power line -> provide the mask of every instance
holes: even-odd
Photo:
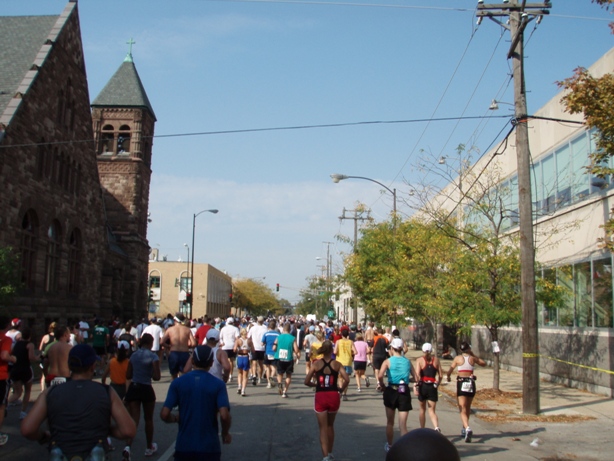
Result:
[[[148,136],[143,136],[142,139],[153,139],[200,136],[236,134],[259,132],[297,130],[347,127],[358,126],[396,124],[443,122],[448,121],[482,119],[486,116],[468,116],[464,117],[447,117],[397,120],[386,120],[336,123],[328,124],[303,125],[257,128],[195,132],[187,133],[179,133]],[[94,142],[93,138],[85,140],[77,140],[59,141],[36,143],[28,143],[9,145],[0,145],[0,149],[49,145],[59,145],[77,143],[87,143]],[[490,118],[510,118],[507,116],[503,115]]]
[[[332,6],[355,7],[377,8],[400,9],[428,10],[445,11],[472,12],[476,9],[472,8],[444,7],[426,6],[382,4],[343,2],[308,1],[294,0],[206,0],[204,1],[223,3],[245,3],[280,4],[312,5],[319,6]]]

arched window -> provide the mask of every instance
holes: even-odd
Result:
[[[38,220],[36,214],[33,210],[28,210],[24,216],[22,221],[20,249],[21,253],[21,281],[27,289],[34,290],[35,286],[34,279],[36,256],[36,245],[38,230]]]
[[[69,241],[68,264],[68,294],[77,294],[79,286],[79,279],[82,243],[80,229],[74,229],[70,235]]]
[[[110,153],[114,153],[113,141],[114,143],[114,129],[112,125],[105,125],[102,129],[102,134],[101,132],[100,141],[99,154]]]
[[[51,293],[58,291],[58,280],[61,245],[60,244],[60,225],[55,220],[49,227],[47,233],[47,248],[45,264],[45,291]]]
[[[131,130],[128,125],[122,125],[119,130],[117,146],[117,154],[126,154],[130,152]]]

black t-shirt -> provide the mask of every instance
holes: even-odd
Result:
[[[375,341],[376,341],[373,347],[373,356],[382,357],[383,357],[387,356],[387,352],[388,342],[384,336],[383,335],[379,335]]]

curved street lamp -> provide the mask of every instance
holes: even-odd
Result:
[[[189,318],[192,319],[193,306],[194,300],[194,286],[193,282],[194,262],[194,253],[195,231],[195,227],[196,217],[203,213],[207,212],[217,214],[219,210],[217,209],[207,209],[199,212],[193,215],[193,223],[192,246],[192,258],[190,274],[189,273],[190,279],[190,288],[191,298],[189,305]]]
[[[370,181],[375,183],[379,185],[385,189],[392,194],[393,198],[393,211],[396,216],[397,208],[396,189],[391,189],[387,186],[376,180],[370,178],[358,176],[353,176],[338,174],[331,174],[330,177],[334,183],[338,183],[342,180],[349,179],[360,179]]]

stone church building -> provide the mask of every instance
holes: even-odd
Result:
[[[106,319],[118,315],[122,320],[146,316],[149,245],[147,239],[148,208],[155,115],[140,79],[130,53],[90,106],[77,3],[71,0],[59,16],[0,17],[0,126],[0,248],[11,248],[18,257],[21,286],[13,305],[7,306],[9,314],[22,318],[40,333],[51,320],[67,322],[96,315]]]

